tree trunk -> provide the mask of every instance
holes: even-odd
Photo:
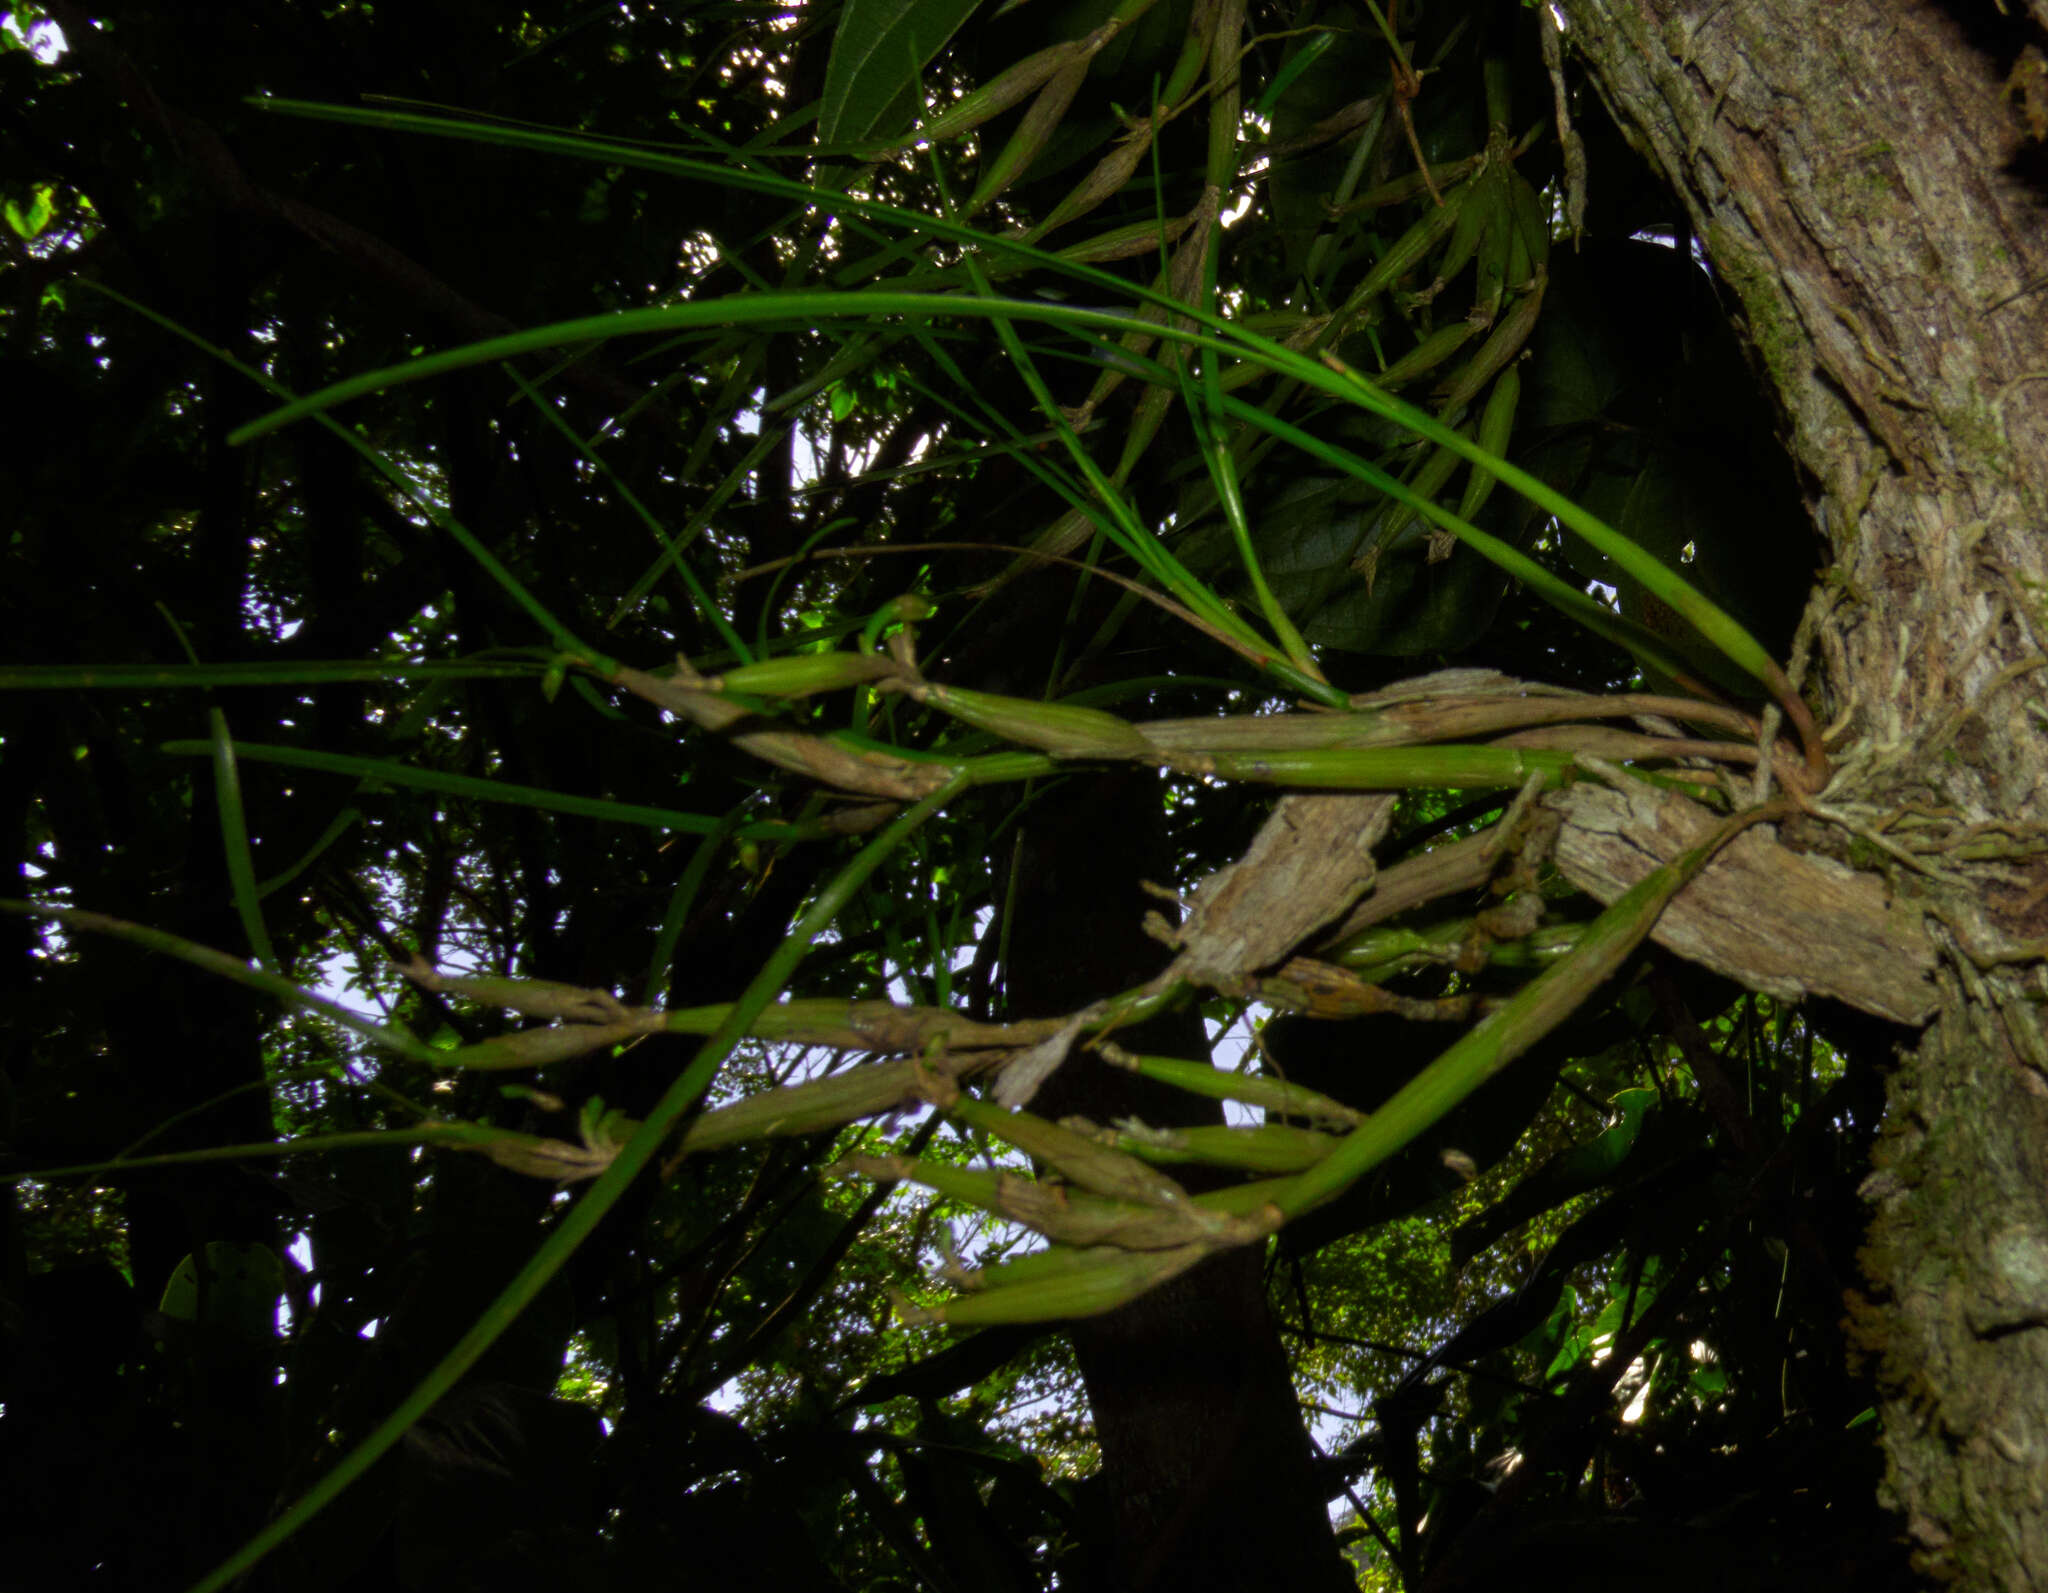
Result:
[[[1925,1571],[1975,1588],[2048,1588],[2048,1047],[2041,1015],[2048,916],[2048,712],[2043,706],[2048,540],[2043,534],[2048,417],[2048,213],[2014,164],[2040,172],[2043,151],[2004,81],[2033,27],[2014,7],[1885,0],[1562,0],[1567,34],[1617,121],[1681,194],[1714,270],[1740,300],[1753,354],[1781,404],[1810,509],[1835,561],[1807,616],[1836,774],[1820,804],[1866,865],[1884,868],[1942,951],[1936,1014],[1893,1075],[1865,1254],[1870,1296],[1850,1301],[1852,1336],[1876,1373],[1889,1458],[1887,1500],[1902,1513]]]
[[[1114,1548],[1110,1563],[1074,1579],[1080,1586],[1126,1590],[1213,1587],[1237,1592],[1336,1593],[1354,1580],[1334,1545],[1289,1369],[1265,1297],[1263,1245],[1223,1253],[1116,1311],[1070,1325],[1094,1421]],[[1161,829],[1162,792],[1148,770],[1069,782],[1046,792],[1027,810],[1016,864],[1006,977],[1012,1013],[1022,1016],[1059,1014],[1152,976],[1172,955],[1138,927],[1154,902],[1141,887],[1172,878]],[[1077,1113],[1105,1123],[1132,1114],[1157,1127],[1214,1115],[1214,1106],[1113,1069],[1078,1049],[1032,1100],[1032,1109],[1054,1118]],[[1183,1011],[1118,1035],[1134,1050],[1202,1057],[1207,1048],[1199,1016]]]

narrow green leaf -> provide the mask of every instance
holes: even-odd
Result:
[[[859,144],[875,137],[891,137],[902,131],[917,103],[916,91],[923,71],[975,9],[977,0],[846,0],[834,38],[818,118],[818,140],[826,145]]]
[[[302,1007],[321,1013],[379,1045],[417,1063],[436,1066],[442,1054],[399,1027],[383,1025],[265,969],[252,967],[243,959],[173,934],[89,910],[59,907],[17,899],[0,899],[0,913],[51,919],[71,929],[110,936],[177,959],[275,998],[288,1007]]]
[[[360,1149],[387,1151],[427,1143],[481,1149],[493,1144],[542,1144],[539,1138],[476,1123],[431,1121],[400,1129],[353,1131],[207,1147],[184,1151],[115,1157],[103,1161],[0,1173],[0,1184],[78,1178],[115,1171],[278,1158]]]
[[[457,518],[435,496],[355,432],[323,414],[316,417],[320,424],[417,505],[436,526],[450,536],[550,640],[557,652],[571,654],[609,670],[613,661],[579,639]],[[92,282],[91,288],[147,319],[278,397],[289,397],[289,390],[262,372],[235,359],[174,320],[100,283]]]
[[[323,684],[333,682],[532,677],[546,666],[536,658],[530,661],[422,662],[413,663],[346,660],[267,663],[255,662],[188,665],[11,665],[0,668],[0,690],[196,688],[247,685]]]
[[[1444,527],[1499,568],[1596,634],[1603,636],[1669,673],[1684,674],[1684,665],[1654,634],[1609,610],[1509,544],[1456,517],[1347,450],[1338,449],[1242,400],[1226,396],[1224,403],[1230,414],[1289,442],[1308,453],[1372,486],[1375,490]],[[1471,458],[1475,446],[1454,431],[1432,422],[1431,439]],[[1506,481],[1511,468],[1503,464],[1497,473]]]
[[[273,973],[282,973],[282,967],[264,922],[241,794],[234,746],[223,710],[210,709],[211,740],[217,799],[226,864],[232,896],[251,950],[262,967]]]
[[[660,522],[602,456],[585,444],[559,411],[510,364],[504,370],[530,402],[562,437],[604,480],[665,549],[661,567],[672,564],[700,614],[741,660],[751,660],[751,653],[728,620],[723,606],[708,593],[686,560],[678,556],[668,544],[668,536]]]
[[[1032,262],[1127,298],[1133,297],[1210,330],[1191,332],[1177,326],[1146,326],[1147,333],[1242,356],[1247,349],[1271,369],[1332,396],[1345,398],[1481,466],[1608,555],[1719,646],[1732,661],[1770,688],[1797,722],[1811,720],[1770,653],[1688,583],[1543,481],[1480,448],[1428,415],[1348,371],[1342,373],[1202,310],[1094,268],[1063,261],[1057,255],[941,217],[921,215],[847,195],[834,195],[835,210]],[[430,357],[413,365],[351,378],[242,427],[229,440],[240,443],[364,392],[565,342],[711,323],[746,306],[748,321],[764,321],[786,315],[950,314],[1042,320],[1126,331],[1131,318],[1062,306],[952,297],[940,308],[929,295],[901,294],[918,305],[888,304],[893,295],[873,294],[837,301],[834,295],[757,296],[777,302],[747,305],[748,295],[542,328]],[[466,124],[451,119],[284,100],[255,99],[258,108],[302,116],[488,142],[670,172],[811,203],[819,201],[817,191],[791,179],[602,141],[535,130]],[[1423,219],[1440,225],[1444,206]]]
[[[718,820],[715,828],[700,840],[673,891],[652,948],[642,988],[642,1004],[651,1006],[668,995],[668,984],[675,951],[704,882],[712,866],[739,828],[741,809],[735,808]]]
[[[723,822],[718,818],[676,810],[589,798],[522,785],[423,769],[389,761],[263,744],[239,744],[236,751],[244,761],[262,762],[381,781],[393,785],[610,821],[703,835],[716,832]],[[819,832],[802,826],[765,821],[744,827],[736,833],[746,838],[788,840]],[[192,741],[165,742],[161,750],[172,756],[212,755],[211,743]]]
[[[1098,1047],[1110,1064],[1206,1098],[1237,1101],[1260,1107],[1267,1112],[1295,1116],[1344,1129],[1354,1128],[1366,1115],[1320,1092],[1267,1075],[1229,1072],[1209,1063],[1162,1057],[1133,1055],[1112,1047]]]
[[[1502,1007],[1464,1034],[1341,1142],[1331,1154],[1274,1196],[1274,1203],[1293,1218],[1332,1200],[1388,1156],[1399,1150],[1550,1032],[1623,964],[1654,926],[1665,905],[1706,866],[1724,843],[1754,822],[1781,816],[1785,807],[1769,803],[1724,821],[1704,842],[1656,868],[1601,913],[1568,956],[1540,973]]]
[[[1318,33],[1288,59],[1257,102],[1256,115],[1268,119],[1282,101],[1296,79],[1316,63],[1335,41],[1337,36],[1334,31],[1326,30]]]
[[[966,785],[957,779],[902,814],[830,881],[731,1008],[727,1017],[579,1201],[570,1207],[529,1262],[397,1409],[260,1532],[196,1585],[192,1593],[221,1593],[295,1533],[388,1452],[420,1417],[446,1394],[535,1299],[652,1160],[685,1114],[693,1107],[757,1013],[775,999],[811,947],[884,860]]]

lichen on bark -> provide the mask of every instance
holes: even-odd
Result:
[[[1946,951],[1935,1021],[1897,1063],[1873,1180],[1866,1295],[1853,1302],[1851,1332],[1876,1372],[1890,1468],[1886,1486],[1931,1574],[1978,1588],[2048,1587],[2048,1270],[2048,1085],[2040,1071],[2044,846],[2048,844],[2048,714],[2042,707],[2048,512],[2048,217],[2014,164],[2029,134],[1992,58],[1942,5],[1849,0],[1562,0],[1568,39],[1610,112],[1680,194],[1717,274],[1739,301],[1759,374],[1776,396],[1813,519],[1835,563],[1811,624],[1819,660],[1809,687],[1839,769],[1821,801],[1839,821],[1882,844],[1910,819],[1916,851],[1883,859]]]

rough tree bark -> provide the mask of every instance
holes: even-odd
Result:
[[[1851,1298],[1851,1332],[1877,1375],[1889,1460],[1887,1497],[1904,1515],[1924,1570],[1974,1588],[2048,1588],[2048,1048],[2041,1011],[2048,984],[2048,736],[2043,641],[2048,632],[2048,208],[2021,172],[2044,154],[2006,77],[2048,7],[1898,0],[1562,0],[1567,36],[1616,119],[1681,194],[1715,271],[1740,299],[1750,348],[1779,401],[1814,519],[1835,560],[1808,616],[1837,775],[1821,799],[1858,863],[1887,870],[1940,949],[1935,1017],[1898,1061],[1871,1199],[1867,1298]]]

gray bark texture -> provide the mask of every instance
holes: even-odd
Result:
[[[2048,6],[1998,7],[1986,0],[1561,0],[1567,39],[1615,118],[1682,196],[1714,270],[1739,301],[1748,345],[1778,401],[1814,519],[1834,560],[1808,610],[1806,694],[1820,708],[1836,773],[1817,804],[1845,859],[1882,875],[1937,948],[1931,1021],[1899,1055],[1873,1177],[1864,1294],[1849,1299],[1849,1332],[1877,1378],[1889,1463],[1886,1490],[1930,1575],[1976,1589],[2048,1589],[2048,967],[2048,668],[2048,196],[2015,174],[2015,159],[2042,155],[2013,71],[1967,31],[2002,12],[2048,24]]]
[[[1857,871],[1824,854],[1792,850],[1758,827],[1739,836],[1661,915],[1652,936],[1667,948],[1759,991],[1790,1000],[1823,995],[1901,1024],[1923,1024],[1939,1006],[1934,946],[1922,929],[1921,916],[1873,874]],[[1614,901],[1661,863],[1707,840],[1719,820],[1696,802],[1646,787],[1627,792],[1587,783],[1557,793],[1546,804],[1565,819],[1555,857],[1562,873],[1605,904]]]

